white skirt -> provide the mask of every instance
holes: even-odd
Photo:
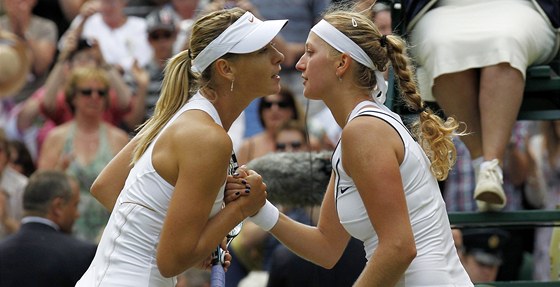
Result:
[[[435,79],[440,75],[504,63],[508,63],[522,73],[524,78],[527,67],[531,65],[546,63],[554,57],[558,49],[556,32],[543,16],[536,9],[533,3],[528,0],[440,0],[436,7],[432,9],[422,16],[411,32],[410,37],[411,53],[418,65],[417,74],[421,96],[428,101],[435,101],[431,91]]]

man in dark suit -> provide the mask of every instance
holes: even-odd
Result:
[[[74,222],[79,215],[77,208],[79,200],[79,190],[76,182],[65,174],[57,171],[39,171],[31,176],[23,196],[23,205],[25,216],[22,220],[20,230],[6,238],[0,243],[0,286],[5,287],[15,286],[20,287],[32,286],[55,287],[74,286],[81,276],[87,269],[95,254],[96,246],[90,243],[78,240],[70,235]]]

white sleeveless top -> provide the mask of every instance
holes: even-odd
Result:
[[[89,268],[80,280],[76,286],[120,286],[149,287],[164,286],[175,287],[177,278],[164,278],[158,270],[156,260],[156,250],[165,217],[174,188],[159,175],[152,165],[152,154],[153,148],[161,133],[161,131],[133,167],[119,196],[103,234],[95,256]],[[195,109],[207,112],[217,124],[222,125],[216,109],[209,101],[197,93],[172,117],[162,130],[163,131],[185,111]],[[209,217],[213,216],[222,208],[225,182],[217,196]],[[235,163],[230,162],[230,168]]]
[[[453,240],[450,225],[441,193],[437,181],[430,171],[430,162],[421,147],[413,138],[397,114],[393,113],[373,102],[365,101],[357,105],[349,116],[348,122],[359,116],[372,116],[383,120],[397,131],[403,142],[405,152],[403,162],[399,166],[417,251],[417,255],[408,268],[396,286],[434,287],[439,286],[473,286],[466,272],[460,262]],[[351,236],[363,241],[367,260],[370,260],[378,244],[378,238],[359,193],[351,177],[348,176],[343,167],[341,150],[344,143],[340,140],[333,154],[332,163],[335,174],[335,201],[338,215],[341,223]]]

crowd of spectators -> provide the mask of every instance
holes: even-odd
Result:
[[[268,95],[252,103],[233,125],[229,132],[241,164],[271,152],[315,151],[335,148],[341,131],[321,102],[304,99],[301,75],[293,66],[304,52],[308,32],[330,5],[357,2],[356,9],[369,14],[385,35],[392,32],[390,1],[376,1],[310,0],[19,0],[0,0],[0,131],[0,251],[4,240],[12,238],[9,244],[14,245],[13,237],[25,224],[24,191],[30,181],[57,181],[53,188],[67,188],[60,174],[39,173],[49,170],[63,171],[79,189],[78,219],[62,232],[94,245],[110,214],[88,193],[93,181],[102,169],[135,134],[138,127],[151,116],[158,97],[166,61],[178,52],[188,48],[189,29],[196,18],[213,10],[237,6],[250,11],[262,19],[289,19],[290,23],[276,40],[278,49],[286,55],[281,72],[283,89],[279,94]],[[457,162],[446,181],[441,184],[448,211],[480,212],[529,209],[555,209],[560,203],[560,123],[556,122],[514,122],[514,112],[508,112],[508,123],[498,125],[494,120],[490,129],[488,120],[471,117],[470,112],[481,118],[488,113],[483,106],[462,105],[455,92],[461,85],[454,86],[454,78],[468,72],[426,76],[431,59],[421,59],[427,51],[420,49],[448,41],[424,37],[430,26],[423,14],[421,20],[409,19],[408,28],[415,28],[410,35],[416,46],[413,54],[420,64],[420,86],[440,104],[444,111],[467,123],[467,131],[472,132],[467,138],[456,138]],[[549,248],[552,228],[539,228],[533,241],[532,232],[508,231],[500,245],[500,270],[491,280],[518,280],[525,253],[534,255],[534,279],[550,280]],[[499,199],[484,203],[475,191],[483,155],[485,161],[499,159],[492,168]],[[533,62],[544,63],[558,53],[558,24],[551,19],[555,36],[548,35],[543,48],[548,54]],[[514,67],[502,63],[494,68],[513,73],[504,84],[519,93],[523,87],[524,73],[516,73]],[[207,272],[184,272],[177,286],[207,286]],[[493,146],[499,150],[494,154],[486,156],[490,148],[480,138],[493,138],[485,129],[492,130],[499,127],[505,129]],[[255,266],[240,266],[244,271],[229,274],[238,282],[251,270],[265,270],[271,266],[261,262]],[[275,252],[274,266],[293,259],[289,250],[278,247]],[[486,239],[489,233],[480,236],[467,230],[466,243]],[[441,8],[454,1],[446,0],[428,9],[430,18]],[[243,260],[250,256],[241,254],[242,239],[232,245]],[[43,203],[55,211],[54,200],[56,194]],[[249,248],[262,248],[267,239],[261,233],[262,241]],[[247,254],[258,253],[258,260],[265,261],[262,249]],[[5,270],[0,269],[0,285],[4,286],[2,278]],[[286,282],[301,282],[297,279],[281,278]],[[543,21],[539,29],[545,29],[550,22]],[[474,78],[482,77],[480,73],[464,76]],[[535,5],[534,1],[525,1],[524,6]],[[269,282],[269,286],[280,286],[278,282]],[[302,270],[294,276],[307,276]],[[286,274],[271,273],[277,278]]]

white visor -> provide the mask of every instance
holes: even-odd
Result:
[[[247,12],[231,25],[199,53],[193,61],[191,69],[194,72],[201,73],[217,59],[228,53],[243,54],[250,53],[262,48],[273,40],[273,39],[286,24],[288,20],[274,20],[262,21],[249,12]]]

